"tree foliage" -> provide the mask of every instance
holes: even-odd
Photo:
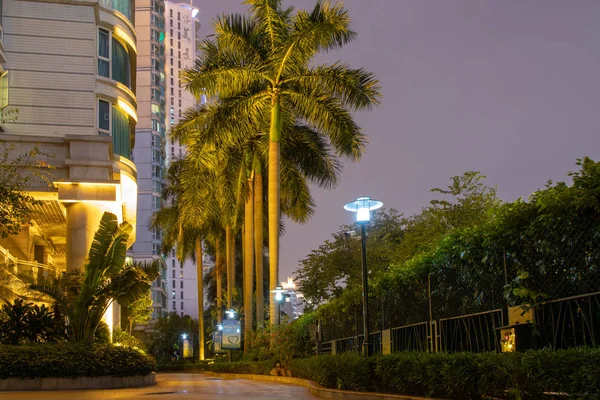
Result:
[[[52,167],[46,161],[37,158],[49,158],[48,154],[42,152],[36,147],[14,157],[15,145],[8,145],[4,141],[0,141],[0,238],[4,238],[18,233],[24,225],[28,224],[32,216],[31,206],[35,203],[35,199],[26,192],[29,183],[34,179],[38,179],[46,183],[50,180]]]
[[[548,182],[545,188],[536,191],[527,199],[502,204],[495,198],[495,189],[482,185],[478,176],[468,173],[459,178],[454,177],[448,191],[435,190],[455,198],[448,203],[434,201],[418,215],[400,221],[400,244],[387,243],[400,251],[391,250],[392,260],[385,268],[372,270],[370,280],[372,324],[381,327],[399,326],[441,318],[446,318],[501,308],[507,304],[529,307],[543,301],[600,291],[600,253],[597,244],[600,239],[600,163],[585,157],[577,161],[578,170],[569,174],[572,178],[572,184]],[[354,330],[351,313],[352,307],[360,305],[359,286],[346,278],[346,290],[339,289],[340,279],[351,274],[345,268],[358,269],[358,249],[343,249],[344,238],[338,235],[336,251],[331,250],[331,243],[324,245],[305,260],[299,272],[301,289],[314,304],[329,301],[317,310],[325,320],[336,324],[338,335],[351,335]],[[376,257],[377,248],[369,242],[369,257]],[[373,236],[378,229],[376,221],[369,230]],[[337,264],[344,258],[353,261],[341,266]],[[353,251],[353,255],[339,254],[343,250]]]

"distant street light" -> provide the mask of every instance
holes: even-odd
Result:
[[[230,309],[225,312],[226,313],[228,318],[231,319],[235,319],[236,311],[234,309]]]
[[[369,354],[369,325],[368,302],[368,273],[366,255],[366,225],[370,220],[370,211],[375,210],[383,206],[381,201],[371,199],[368,197],[358,197],[355,201],[347,203],[344,207],[347,211],[356,212],[356,220],[361,228],[361,234],[362,274],[363,298],[363,322],[364,338],[362,346],[363,346],[363,355],[368,358]]]
[[[277,306],[277,315],[276,322],[277,320],[277,325],[280,325],[280,304],[283,299],[284,289],[280,286],[276,286],[275,290],[270,291],[275,294],[275,299]]]
[[[185,333],[184,332],[181,336],[181,337],[183,340],[187,340],[188,335]]]

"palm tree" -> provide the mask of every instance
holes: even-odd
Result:
[[[163,252],[168,253],[172,248],[177,248],[177,256],[182,264],[188,257],[196,262],[197,270],[197,289],[200,343],[199,358],[204,360],[204,321],[203,314],[204,308],[203,255],[202,242],[203,238],[210,234],[213,227],[211,223],[215,212],[211,197],[212,190],[210,176],[203,171],[198,169],[194,164],[185,162],[185,160],[177,160],[171,164],[167,172],[167,177],[163,192],[163,198],[170,204],[154,215],[152,226],[160,228],[163,232]]]
[[[232,132],[242,132],[250,126],[256,129],[268,123],[269,140],[268,163],[268,217],[270,272],[270,290],[278,285],[279,254],[279,224],[281,212],[281,145],[285,112],[292,113],[329,140],[338,155],[357,159],[361,156],[366,140],[350,113],[355,110],[367,109],[378,103],[380,97],[378,83],[374,75],[363,69],[353,69],[342,63],[308,66],[317,54],[338,48],[354,39],[356,35],[350,28],[350,18],[342,4],[331,5],[329,1],[318,1],[312,11],[299,11],[295,13],[282,7],[282,0],[246,0],[250,7],[250,17],[232,16],[228,19],[239,29],[218,32],[212,44],[224,51],[220,59],[230,63],[206,62],[201,58],[193,69],[186,71],[183,75],[186,88],[197,96],[204,94],[222,99],[235,99],[219,112],[215,121],[215,128]],[[271,298],[271,323],[275,323],[275,302]],[[234,62],[241,59],[244,63]],[[211,47],[205,44],[205,50]]]
[[[138,265],[125,265],[127,242],[132,231],[132,226],[126,222],[119,224],[116,215],[107,212],[102,215],[99,227],[94,237],[84,268],[84,273],[74,272],[47,283],[32,284],[30,288],[53,298],[61,311],[69,320],[69,340],[75,342],[90,343],[105,313],[113,301],[127,306],[149,290],[152,282],[158,277],[159,272],[157,263],[142,266]]]

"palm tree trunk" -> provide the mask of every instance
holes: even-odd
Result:
[[[216,243],[216,263],[215,267],[216,277],[216,296],[217,318],[217,322],[219,325],[222,321],[222,271],[223,257],[221,245],[221,240],[217,238]]]
[[[231,244],[231,269],[230,274],[231,272],[232,299],[231,308],[233,308],[233,293],[235,289],[236,285],[236,265],[237,261],[236,252],[236,241],[238,234],[239,230],[234,227],[232,231]]]
[[[279,99],[275,98],[272,103],[271,114],[269,154],[268,179],[268,215],[269,237],[270,295],[270,321],[272,326],[276,325],[277,318],[276,314],[277,310],[273,291],[278,285],[279,251],[279,230],[280,208],[280,140],[281,132],[280,109]]]
[[[245,337],[250,337],[253,326],[253,264],[254,259],[253,252],[254,241],[253,240],[254,231],[253,226],[254,219],[253,206],[254,202],[253,195],[253,179],[247,179],[247,194],[245,206],[245,224],[244,247],[244,257],[245,261],[244,270],[244,313],[245,317],[244,330]],[[248,350],[247,341],[244,341],[244,354],[247,354]]]
[[[233,280],[232,265],[233,261],[231,248],[232,244],[231,226],[227,223],[226,230],[226,264],[227,294],[227,308],[228,310],[232,308],[232,293],[233,285],[232,278]]]
[[[254,236],[256,280],[256,312],[257,328],[264,328],[264,311],[263,254],[264,219],[263,206],[263,185],[262,168],[260,160],[257,158],[255,162],[254,193]]]
[[[204,298],[203,275],[203,268],[202,261],[203,257],[202,250],[202,241],[200,237],[197,237],[195,245],[196,260],[197,270],[197,286],[198,310],[199,332],[199,359],[203,361],[205,357],[204,350],[204,345],[205,341],[204,334]]]

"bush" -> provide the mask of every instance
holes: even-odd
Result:
[[[90,346],[79,344],[61,343],[57,344],[37,344],[17,346],[0,345],[0,379],[15,377],[25,378],[32,377],[69,377],[113,375],[120,376],[146,375],[156,370],[156,364],[154,359],[133,349],[108,345],[94,344]]]
[[[596,399],[600,397],[600,349],[575,349],[558,351],[531,351],[524,353],[429,353],[406,352],[389,355],[379,355],[366,359],[357,353],[347,353],[291,360],[292,376],[313,380],[325,387],[356,391],[370,391],[406,395],[458,399],[543,399],[545,392],[568,393],[575,399]],[[254,374],[269,374],[276,361],[263,361],[167,366],[170,371],[204,370],[225,373]]]

